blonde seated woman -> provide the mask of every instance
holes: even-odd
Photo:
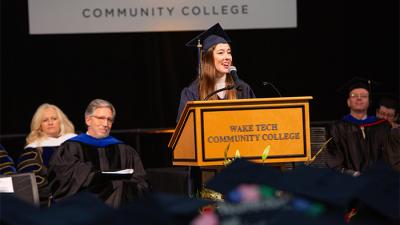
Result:
[[[41,207],[49,206],[51,201],[51,195],[48,183],[48,177],[47,179],[49,161],[56,148],[62,144],[65,141],[75,136],[74,126],[64,113],[55,105],[45,103],[40,105],[33,116],[31,123],[31,131],[26,139],[26,145],[18,161],[17,170],[22,173],[27,172],[32,172],[35,174],[38,186]]]

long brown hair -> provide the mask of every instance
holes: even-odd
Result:
[[[215,91],[216,75],[217,73],[216,68],[214,64],[214,59],[213,52],[215,48],[215,44],[213,47],[209,48],[207,52],[203,53],[202,52],[201,63],[201,72],[199,80],[199,95],[201,100],[208,96],[208,95],[214,91]],[[236,89],[234,89],[226,91],[226,95],[227,99],[236,99],[237,97],[237,93]],[[230,75],[226,76],[226,85],[234,85],[234,81]],[[217,95],[215,95],[211,97],[210,96],[209,100],[218,100]]]

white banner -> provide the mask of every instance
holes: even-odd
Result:
[[[28,0],[30,34],[91,33],[116,32],[144,32],[177,31],[204,30],[218,22],[226,29],[256,29],[297,27],[297,11],[296,0],[161,0],[48,0]]]

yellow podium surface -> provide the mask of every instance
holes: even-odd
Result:
[[[226,149],[228,149],[227,158],[232,158],[239,154],[241,158],[247,159],[255,162],[276,163],[308,161],[311,157],[309,107],[308,101],[313,97],[301,97],[260,98],[248,99],[204,101],[189,101],[185,107],[168,145],[173,150],[173,165],[198,166],[208,166],[223,165]],[[266,159],[262,159],[263,154],[268,154]]]

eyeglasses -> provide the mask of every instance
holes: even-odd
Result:
[[[93,117],[99,120],[106,120],[107,122],[111,124],[112,122],[113,124],[113,118],[109,117],[99,116],[92,115],[91,117]]]
[[[350,96],[350,98],[359,98],[366,99],[370,96],[367,94],[363,94],[351,93]]]
[[[395,116],[395,114],[385,112],[378,110],[377,113],[378,114],[380,118],[384,118],[393,119]]]

